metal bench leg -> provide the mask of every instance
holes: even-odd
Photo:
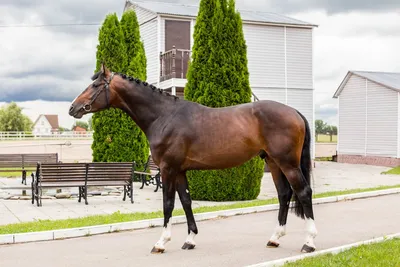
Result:
[[[22,184],[25,184],[26,186],[26,170],[22,170]]]
[[[37,203],[38,207],[41,207],[42,205],[42,188],[38,188],[38,198]]]
[[[79,196],[78,201],[80,204],[81,200],[83,193],[83,187],[81,186],[79,186],[79,191],[78,189],[79,192]]]
[[[146,182],[146,175],[140,174],[140,175],[142,182],[142,187],[141,185],[140,189],[144,189],[143,188]]]
[[[134,198],[133,193],[133,182],[131,182],[130,187],[130,191],[131,203],[134,203],[133,196]]]
[[[125,184],[124,187],[124,192],[123,201],[126,201],[127,190],[127,186]]]
[[[35,191],[34,182],[34,175],[32,172],[31,177],[32,177],[31,188],[32,199],[31,201],[33,205],[34,203],[35,197],[35,193],[34,189]]]
[[[156,189],[155,188],[154,192],[157,192],[160,185],[160,175],[158,174],[154,177],[155,181]]]
[[[87,197],[88,199],[87,192],[87,186],[85,186],[84,190],[85,204],[88,205],[88,202]]]

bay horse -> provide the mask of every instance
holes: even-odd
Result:
[[[110,108],[117,108],[127,113],[145,134],[149,142],[152,156],[155,163],[160,167],[163,186],[163,208],[164,222],[161,236],[152,249],[150,253],[163,253],[167,242],[171,240],[171,218],[174,207],[175,195],[177,191],[187,219],[188,235],[182,249],[192,250],[196,244],[194,240],[198,230],[191,207],[192,203],[186,175],[187,170],[215,170],[238,166],[257,156],[263,158],[269,166],[278,195],[279,204],[278,222],[266,247],[279,247],[279,239],[286,234],[286,224],[290,202],[293,196],[295,214],[306,221],[306,238],[301,251],[308,253],[315,251],[314,239],[317,235],[312,204],[312,190],[310,186],[311,161],[310,148],[311,133],[307,119],[299,112],[293,108],[277,102],[265,100],[220,108],[210,108],[194,102],[183,100],[136,78],[129,77],[124,74],[111,72],[103,63],[100,70],[92,76],[92,82],[72,103],[69,110],[69,115],[79,119],[86,114],[96,112]]]

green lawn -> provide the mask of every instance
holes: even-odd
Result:
[[[307,258],[299,261],[282,265],[285,267],[354,267],[394,267],[400,266],[400,238],[396,238],[382,242],[366,245],[362,245],[337,254],[336,255],[330,254]]]
[[[18,170],[18,168],[0,168],[0,177],[5,177],[9,178],[22,177],[22,171]],[[30,176],[31,172],[35,169],[31,168],[33,169],[27,169],[27,177]],[[17,170],[19,171],[11,172],[4,172],[1,170]]]
[[[400,175],[400,166],[398,166],[396,167],[391,169],[385,172],[382,172],[382,174],[389,174]]]
[[[331,143],[329,142],[336,143],[337,141],[337,135],[333,135],[332,137],[332,141],[331,142],[330,137],[329,135],[325,135],[319,134],[317,137],[317,138],[316,142],[325,143]]]
[[[110,215],[99,215],[68,219],[58,220],[40,220],[33,222],[18,223],[0,226],[0,234],[9,234],[29,232],[53,230],[98,225],[142,220],[158,218],[163,218],[162,210],[157,212],[123,213],[117,212]],[[192,209],[194,213],[201,213],[249,207],[260,206],[279,203],[277,198],[273,198],[266,200],[258,200],[242,202],[228,205],[209,206],[196,208]],[[393,186],[382,186],[371,188],[346,190],[344,191],[335,191],[317,194],[313,194],[313,198],[320,198],[332,196],[380,190],[392,188],[400,188],[400,184]],[[173,216],[185,215],[183,209],[174,209]]]

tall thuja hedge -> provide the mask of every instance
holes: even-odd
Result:
[[[127,65],[124,71],[127,75],[135,77],[143,81],[147,80],[147,73],[146,69],[147,61],[146,59],[144,45],[140,37],[140,30],[138,20],[136,14],[133,10],[129,10],[123,13],[120,24],[121,30],[122,30],[126,47]],[[136,125],[132,119],[130,119],[129,129],[131,138],[135,141],[132,148],[132,153],[137,164],[138,168],[142,169],[149,155],[149,143],[147,138],[143,131]]]
[[[210,38],[213,26],[212,25],[212,20],[217,0],[201,0],[199,10],[194,29],[194,43],[192,47],[192,59],[189,65],[187,76],[187,83],[184,92],[185,99],[191,100],[203,104],[202,99],[207,82],[202,76],[208,73],[207,65],[211,51],[209,43]]]
[[[247,49],[243,33],[240,14],[236,12],[234,0],[216,0],[214,8],[204,8],[204,2],[210,3],[210,0],[203,0],[198,14],[211,19],[211,27],[208,23],[204,26],[212,30],[205,41],[200,34],[194,37],[194,46],[199,50],[193,52],[201,51],[200,46],[207,47],[210,51],[208,59],[201,62],[203,66],[196,70],[202,72],[188,77],[188,86],[184,89],[190,91],[185,93],[186,99],[211,107],[222,107],[251,102],[251,91],[249,81],[249,73],[247,67]],[[199,200],[222,201],[245,200],[255,199],[259,196],[264,167],[264,161],[257,157],[240,166],[222,170],[192,171],[187,173],[191,195],[193,199]],[[188,73],[195,70],[197,55],[193,55],[193,60]],[[195,23],[199,31],[202,27],[203,20],[199,20]],[[206,17],[202,12],[209,12]],[[195,82],[190,79],[197,79]]]
[[[93,161],[98,162],[120,162],[125,161],[130,162],[135,160],[137,164],[137,168],[143,168],[143,165],[147,158],[149,152],[147,140],[139,128],[127,114],[118,109],[112,108],[93,114],[92,121],[94,131],[92,148],[93,154]],[[128,29],[128,25],[135,25],[130,20],[134,18],[129,14],[120,24],[116,13],[107,15],[99,32],[99,43],[97,47],[97,55],[96,70],[97,72],[100,68],[103,61],[109,69],[115,72],[137,74],[139,78],[146,78],[145,64],[139,64],[142,60],[134,67],[130,68],[130,62],[135,58],[136,52],[131,50],[132,48],[136,49],[141,45],[131,45],[132,42],[140,42],[140,37],[134,38],[130,30],[134,31],[136,29]]]

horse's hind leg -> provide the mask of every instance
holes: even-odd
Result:
[[[286,234],[286,225],[289,207],[291,197],[293,192],[288,181],[283,173],[279,167],[272,158],[267,157],[266,162],[270,169],[272,176],[278,195],[279,202],[280,204],[278,216],[278,222],[271,237],[268,242],[267,247],[279,247],[279,239]]]
[[[306,180],[299,166],[295,166],[290,159],[289,161],[290,155],[287,155],[284,162],[280,161],[279,165],[281,169],[287,178],[293,190],[296,195],[295,201],[296,207],[295,209],[296,215],[306,220],[306,226],[307,234],[306,239],[301,251],[304,252],[313,252],[316,248],[314,243],[314,239],[317,234],[317,230],[314,221],[314,217],[312,203],[312,190],[310,186]]]

